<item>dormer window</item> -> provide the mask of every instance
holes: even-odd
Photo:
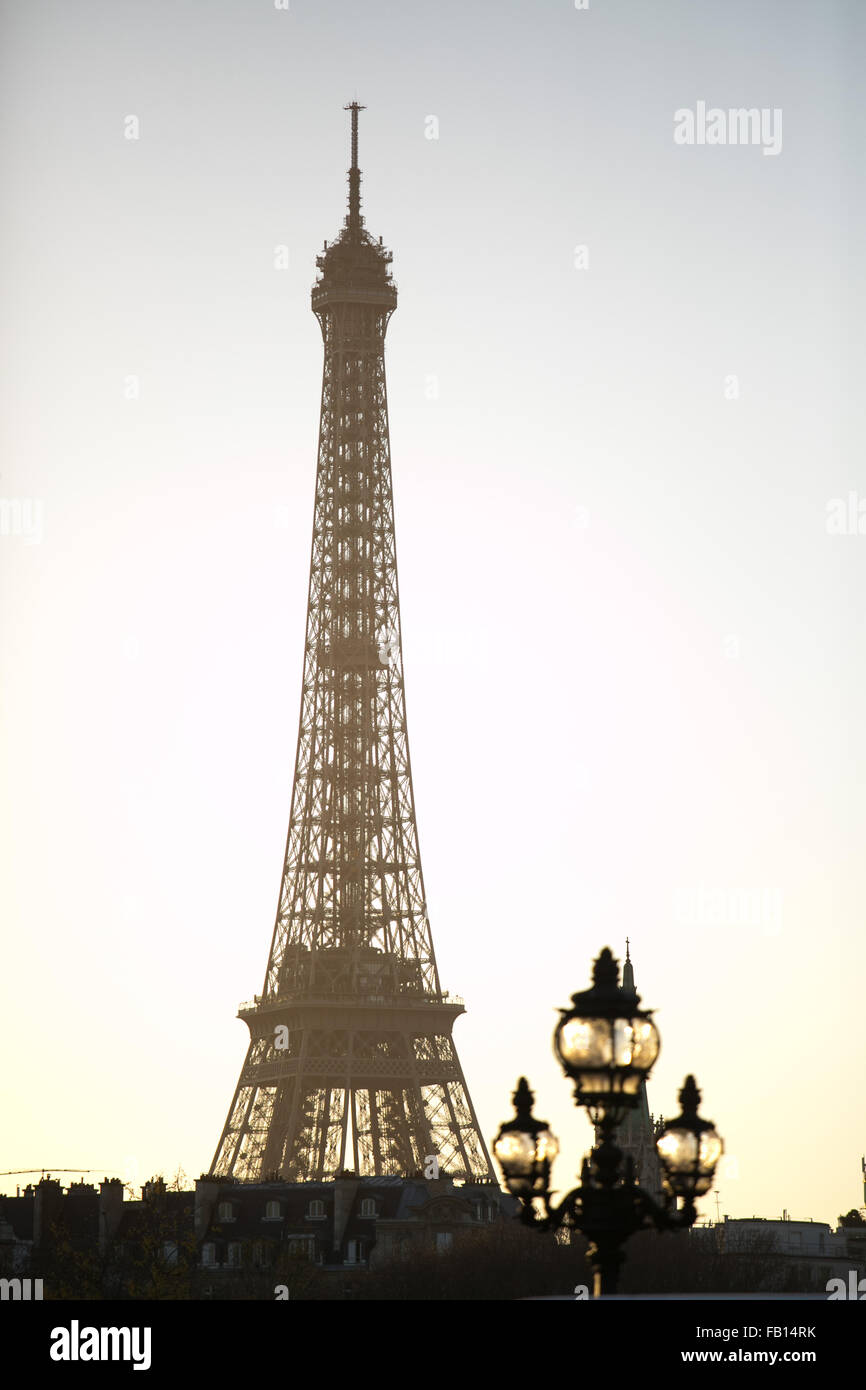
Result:
[[[264,1220],[280,1220],[282,1217],[281,1203],[277,1200],[270,1200],[266,1203]]]
[[[230,1201],[220,1202],[218,1209],[218,1219],[222,1222],[229,1222],[235,1220],[234,1204]]]
[[[377,1204],[374,1198],[362,1198],[360,1209],[360,1217],[365,1218],[375,1218],[377,1215]]]
[[[323,1200],[315,1199],[308,1204],[307,1215],[307,1219],[324,1219],[325,1215],[325,1209]]]

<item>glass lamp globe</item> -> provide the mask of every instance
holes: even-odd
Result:
[[[503,1171],[506,1186],[512,1195],[524,1199],[546,1196],[549,1192],[550,1169],[559,1149],[559,1144],[546,1122],[535,1119],[531,1114],[534,1097],[525,1078],[520,1078],[513,1097],[516,1113],[515,1119],[502,1125],[493,1145],[493,1152]]]
[[[701,1098],[693,1076],[688,1076],[679,1096],[682,1112],[680,1116],[663,1126],[656,1140],[656,1147],[662,1169],[664,1189],[671,1195],[691,1203],[695,1197],[705,1194],[712,1186],[715,1169],[724,1149],[723,1141],[710,1121],[701,1120],[696,1113]]]
[[[595,962],[592,988],[572,996],[572,1009],[560,1011],[562,1016],[554,1035],[554,1050],[566,1073],[575,1083],[575,1100],[588,1108],[594,1123],[604,1114],[621,1115],[639,1102],[641,1082],[647,1077],[659,1053],[660,1037],[650,1012],[639,1008],[640,999],[636,992],[619,985],[619,965],[606,947]]]

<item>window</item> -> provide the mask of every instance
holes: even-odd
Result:
[[[287,1248],[289,1257],[303,1257],[309,1260],[313,1260],[315,1253],[315,1239],[312,1237],[300,1237],[291,1239],[287,1243]]]
[[[324,1219],[325,1215],[324,1202],[317,1199],[310,1202],[308,1206],[307,1213],[308,1219]]]
[[[436,1249],[438,1253],[444,1253],[450,1250],[453,1244],[453,1234],[450,1232],[436,1232]]]
[[[363,1242],[356,1240],[349,1240],[347,1248],[347,1254],[346,1263],[352,1265],[364,1262],[364,1246]]]
[[[281,1203],[277,1200],[270,1200],[266,1203],[264,1220],[281,1220],[282,1214]]]
[[[176,1265],[178,1261],[178,1247],[176,1242],[166,1241],[163,1244],[163,1258],[168,1265]]]
[[[229,1242],[227,1252],[227,1264],[231,1267],[239,1267],[241,1263],[241,1246],[239,1242]]]
[[[216,1264],[215,1255],[215,1246],[211,1242],[202,1246],[202,1262],[203,1266],[212,1266]]]
[[[377,1215],[377,1204],[374,1198],[363,1198],[361,1204],[360,1213],[360,1217],[365,1218],[375,1218]]]
[[[235,1220],[234,1208],[234,1204],[229,1201],[219,1203],[218,1212],[218,1219],[222,1222],[229,1222]]]

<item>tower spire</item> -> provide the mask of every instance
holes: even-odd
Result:
[[[638,1106],[627,1113],[617,1132],[617,1143],[634,1163],[636,1176],[643,1187],[654,1194],[661,1194],[661,1179],[655,1145],[653,1122],[649,1109],[646,1080],[641,1079]],[[634,966],[630,954],[630,938],[626,936],[626,954],[622,974],[622,990],[635,996]]]
[[[622,984],[624,989],[634,992],[635,986],[633,964],[630,957],[630,944],[628,936],[626,939],[626,956],[623,971]]]
[[[358,112],[366,108],[354,100],[343,108],[351,112],[351,165],[348,172],[349,190],[349,211],[346,223],[350,233],[358,234],[362,226],[362,220],[360,212],[360,189],[361,175],[358,163]]]

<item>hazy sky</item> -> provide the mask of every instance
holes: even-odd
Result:
[[[454,1035],[486,1138],[508,1117],[515,1080],[525,1072],[562,1142],[556,1186],[569,1186],[591,1135],[549,1048],[556,1008],[588,984],[592,957],[631,938],[638,986],[663,1035],[650,1107],[671,1116],[684,1074],[693,1070],[728,1148],[718,1185],[722,1212],[830,1220],[862,1201],[866,708],[864,613],[866,474],[862,453],[863,5],[793,0],[589,0],[408,3],[217,0],[34,0],[2,6],[0,436],[2,680],[2,1169],[83,1167],[133,1180],[209,1167],[249,1036],[235,1006],[261,989],[280,881],[296,745],[321,375],[321,335],[308,303],[316,253],[344,216],[348,100],[359,98],[367,227],[392,248],[400,302],[388,333],[387,363],[409,731],[427,899],[443,985],[468,1001]],[[776,111],[779,144],[676,144],[674,112],[699,106]],[[827,532],[833,498],[855,517],[848,535]]]

